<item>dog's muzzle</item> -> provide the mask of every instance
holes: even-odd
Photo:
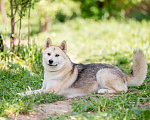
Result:
[[[47,65],[52,66],[57,66],[57,64],[55,65],[52,63],[54,62],[51,58],[49,61],[49,64]]]

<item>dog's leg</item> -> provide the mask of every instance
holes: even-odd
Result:
[[[18,93],[16,94],[23,96],[34,94],[37,94],[45,91],[46,87],[46,83],[44,79],[43,81],[43,84],[41,89],[36,90],[32,90],[30,89],[32,88],[28,87],[29,91]]]
[[[107,89],[100,89],[99,88],[98,93],[102,94],[101,93],[103,94],[106,93],[116,93],[116,91],[115,90]]]
[[[97,81],[100,87],[98,91],[98,93],[116,93],[120,91],[122,91],[127,92],[128,88],[127,87],[127,83],[125,74],[123,72],[116,69],[108,68],[104,69],[99,70],[96,77],[97,77]]]

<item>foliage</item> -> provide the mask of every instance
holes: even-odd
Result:
[[[39,0],[17,0],[17,7],[18,5],[17,10],[18,14],[21,20],[24,16],[25,18],[26,12],[27,14],[27,9],[31,8],[30,7],[34,8],[35,3],[39,2]],[[16,20],[16,22],[17,22],[17,21]]]
[[[36,3],[40,0],[22,0],[24,1],[20,0],[16,0],[16,5],[14,1],[12,1],[13,5],[13,9],[17,8],[18,16],[22,17],[21,18],[25,16],[26,14],[26,13],[27,8],[31,7],[34,8],[35,3]],[[6,8],[5,6],[5,8],[7,12],[7,16],[11,18],[12,17],[10,13],[10,5],[8,4],[11,4],[7,1],[5,1]],[[23,5],[23,9],[21,10],[21,5]],[[22,15],[19,13],[22,11]],[[19,19],[16,19],[16,23],[18,20]]]
[[[49,0],[51,1],[47,0],[42,0],[36,5],[38,12],[38,13],[40,16],[41,21],[42,19],[43,25],[46,21],[46,17],[50,17],[51,20],[57,19],[58,20],[62,22],[63,22],[67,19],[69,19],[80,14],[79,5],[79,4],[74,2],[71,0]]]
[[[130,7],[134,5],[136,5],[140,2],[144,0],[73,0],[76,1],[81,1],[81,8],[82,16],[86,18],[89,17],[94,17],[95,19],[104,18],[109,18],[113,16],[114,17],[120,18],[124,17],[125,13],[125,10]]]

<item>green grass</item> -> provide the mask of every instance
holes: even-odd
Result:
[[[21,46],[21,51],[18,58],[15,51],[12,59],[11,55],[12,53],[7,48],[4,53],[0,53],[0,110],[0,117],[8,117],[8,115],[12,113],[16,115],[20,113],[26,113],[32,110],[32,106],[36,104],[54,102],[59,100],[63,100],[65,99],[54,94],[48,94],[36,95],[24,97],[18,96],[16,93],[24,91],[30,88],[33,89],[37,89],[41,88],[42,84],[42,80],[40,80],[44,78],[44,72],[42,64],[42,48],[44,44],[47,37],[50,37],[55,45],[59,45],[63,39],[67,41],[68,52],[69,56],[74,56],[74,59],[84,63],[95,63],[99,62],[104,63],[113,64],[118,66],[128,73],[131,72],[132,64],[132,55],[133,51],[136,47],[141,48],[144,52],[147,58],[148,66],[150,66],[150,21],[143,21],[139,22],[130,19],[122,21],[118,21],[114,19],[107,20],[95,21],[91,19],[86,19],[76,18],[78,19],[71,20],[64,23],[56,23],[51,25],[51,32],[49,33],[44,32],[42,33],[32,35],[32,39],[36,42],[30,48],[26,46]],[[118,96],[109,97],[109,96],[104,97],[100,95],[90,95],[86,97],[77,98],[73,99],[73,107],[71,113],[64,115],[59,115],[48,119],[70,119],[74,118],[79,119],[110,119],[119,120],[137,119],[141,119],[145,120],[150,119],[150,75],[150,70],[148,67],[148,74],[146,79],[143,84],[139,87],[129,87],[134,91],[127,94],[123,94],[123,93]],[[27,24],[24,24],[24,30],[26,26],[27,28]],[[25,35],[28,32],[23,31]],[[38,21],[33,24],[37,25]],[[6,39],[7,38],[6,34],[4,35]]]

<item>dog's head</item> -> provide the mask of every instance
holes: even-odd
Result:
[[[44,68],[50,71],[55,71],[59,70],[64,67],[66,63],[68,58],[66,52],[67,52],[67,48],[66,41],[63,41],[60,46],[53,46],[52,44],[52,40],[51,42],[50,38],[47,38],[45,45],[43,49],[43,64]]]

